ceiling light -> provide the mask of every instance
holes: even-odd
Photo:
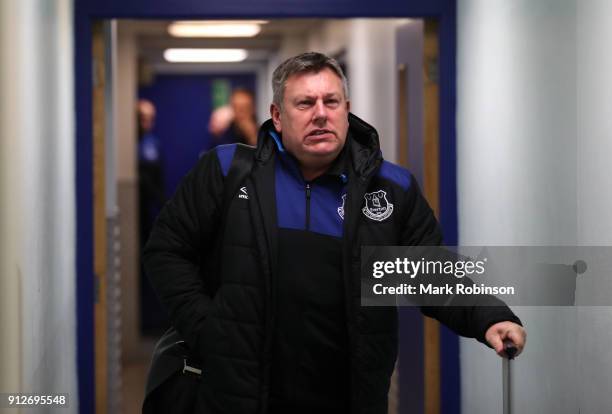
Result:
[[[168,26],[168,31],[170,35],[177,37],[252,37],[257,35],[261,30],[261,25],[268,22],[261,20],[259,21],[180,21],[174,22]]]
[[[174,48],[164,50],[164,58],[169,62],[193,63],[216,62],[240,62],[246,59],[247,55],[247,51],[244,49],[208,49]]]

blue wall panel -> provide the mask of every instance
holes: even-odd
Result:
[[[76,283],[77,295],[77,367],[80,413],[94,413],[94,286],[93,263],[93,160],[92,123],[91,25],[89,19],[76,17],[78,13],[75,17],[75,76],[76,143],[76,197],[77,231],[76,238],[77,252],[76,256],[77,278]]]
[[[441,324],[440,331],[440,376],[441,414],[460,414],[461,410],[461,393],[459,354],[459,340],[457,335]]]
[[[75,0],[75,4],[81,9],[85,10],[91,15],[106,18],[114,17],[125,18],[129,17],[144,18],[193,18],[214,17],[220,18],[231,17],[357,17],[410,17],[439,16],[447,11],[449,4],[455,2],[447,0],[379,0],[375,2],[368,0],[262,0],[256,1],[246,0],[209,1],[201,0]]]

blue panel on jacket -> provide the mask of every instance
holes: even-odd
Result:
[[[236,148],[236,144],[228,144],[226,145],[221,145],[216,147],[215,149],[217,153],[218,158],[221,165],[223,175],[227,177]]]
[[[275,166],[275,186],[277,210],[277,218],[278,226],[282,228],[301,230],[305,230],[306,218],[306,208],[305,183],[297,177],[294,172],[291,172],[283,166],[283,161],[278,159]]]
[[[277,221],[280,228],[300,230],[306,230],[307,223],[306,210],[307,201],[306,194],[306,183],[303,179],[295,162],[287,155],[279,156],[275,169],[275,183],[277,210]],[[345,185],[339,177],[331,176],[323,176],[311,182],[310,211],[310,218],[308,230],[313,232],[336,237],[342,237],[343,227],[343,221],[338,212],[338,208],[342,207],[343,202],[342,197]]]
[[[378,175],[395,183],[405,190],[409,189],[411,182],[411,175],[409,171],[404,168],[394,164],[387,161],[384,161],[381,166]]]

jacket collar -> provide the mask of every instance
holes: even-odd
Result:
[[[364,180],[371,176],[380,166],[382,162],[382,154],[380,148],[379,137],[375,128],[351,113],[349,116],[349,130],[347,140],[355,173]]]

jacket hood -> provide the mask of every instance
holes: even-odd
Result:
[[[375,128],[353,114],[349,112],[349,127],[347,139],[345,144],[348,148],[351,157],[353,168],[357,175],[363,178],[370,176],[380,165],[382,161],[378,134]],[[268,119],[261,126],[258,133],[258,142],[255,155],[257,162],[262,163],[266,163],[272,156],[277,149],[277,145],[271,133],[276,133],[274,127],[272,120]]]

